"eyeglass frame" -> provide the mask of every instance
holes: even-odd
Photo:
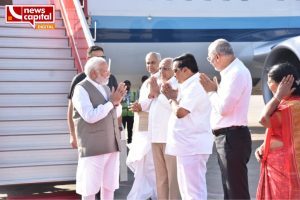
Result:
[[[211,63],[212,63],[215,58],[216,58],[217,54],[213,54],[212,56],[208,56],[207,59],[208,62]]]
[[[175,71],[173,72],[176,73],[179,71],[182,71],[183,68],[176,68],[171,70]]]
[[[165,71],[172,70],[172,68],[168,67],[160,67],[159,70],[161,71]]]
[[[158,62],[154,61],[150,61],[152,62],[146,62],[147,65],[154,65]]]

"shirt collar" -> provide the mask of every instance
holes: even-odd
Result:
[[[233,69],[236,65],[237,67],[237,64],[240,62],[238,58],[235,58],[227,67],[220,72],[220,75],[223,76]]]
[[[198,72],[196,73],[187,79],[182,83],[181,84],[181,88],[185,88],[196,79],[199,79],[199,73]]]

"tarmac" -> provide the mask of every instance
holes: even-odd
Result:
[[[259,164],[256,160],[254,154],[255,149],[261,144],[264,137],[264,133],[265,129],[258,123],[258,117],[264,105],[262,95],[252,95],[251,97],[249,110],[248,117],[249,122],[248,122],[251,133],[252,141],[252,152],[250,160],[248,164],[248,169],[249,187],[250,191],[251,199],[255,199],[256,191],[258,180],[260,168]],[[7,197],[11,197],[24,196],[38,194],[45,194],[61,192],[75,191],[75,182],[62,182],[57,183],[33,184],[20,185],[0,186],[0,199],[6,199]],[[212,155],[211,155],[207,164],[207,171],[206,178],[207,176],[208,199],[223,199],[223,193],[221,181],[221,177],[219,167],[217,162],[217,158],[215,148]],[[126,199],[127,195],[131,188],[134,178],[132,173],[128,168],[128,181],[120,182],[120,188],[115,191],[115,199]]]

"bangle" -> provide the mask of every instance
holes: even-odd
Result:
[[[279,102],[280,104],[281,101],[278,97],[274,95],[273,98]]]

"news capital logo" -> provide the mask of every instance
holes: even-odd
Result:
[[[5,8],[5,15],[6,23],[29,23],[33,28],[38,29],[55,29],[55,9],[54,5],[6,5]]]

